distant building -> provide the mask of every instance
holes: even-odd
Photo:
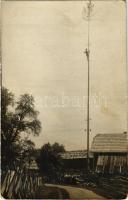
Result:
[[[67,172],[72,172],[74,171],[80,173],[78,172],[82,172],[86,170],[87,166],[87,151],[85,150],[77,150],[75,151],[66,151],[66,152],[61,154],[62,160],[63,158],[64,167]],[[90,166],[92,169],[93,165],[93,154],[91,153],[89,154],[90,160]]]
[[[34,157],[31,161],[31,162],[26,164],[26,168],[30,171],[39,171],[39,169],[35,160],[35,159]]]
[[[119,173],[123,174],[127,173],[128,165],[128,141],[127,134],[126,132],[122,134],[99,134],[94,137],[91,148],[91,151],[94,155],[94,167],[97,172],[106,173],[114,174],[113,173],[121,174]]]

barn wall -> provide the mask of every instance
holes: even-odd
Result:
[[[95,165],[95,171],[98,172],[109,174],[126,174],[127,172],[128,165],[127,167],[128,161],[127,154],[125,153],[94,153]]]

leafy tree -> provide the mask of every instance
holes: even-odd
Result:
[[[7,115],[7,110],[9,105],[13,105],[14,103],[14,97],[13,93],[9,92],[8,89],[7,89],[3,87],[2,86],[1,97],[1,103],[2,101],[1,106],[1,113],[3,118],[2,119]]]
[[[52,146],[50,143],[45,144],[42,148],[41,148],[39,157],[37,159],[37,163],[39,167],[40,171],[42,175],[47,177],[50,181],[54,180],[58,180],[57,179],[61,174],[63,170],[63,163],[61,158],[60,153],[64,152],[65,150],[63,145],[59,145],[58,143],[54,143]]]
[[[52,145],[52,147],[53,151],[57,154],[64,153],[65,151],[65,150],[64,146],[59,144],[56,142]]]
[[[36,151],[34,142],[33,142],[27,138],[20,140],[20,144],[19,144],[21,147],[21,159],[23,163],[28,164],[29,164],[30,167],[31,161],[32,163],[34,156],[35,158],[35,151]]]
[[[10,112],[8,112],[8,107],[14,105],[14,95],[5,88],[2,88],[1,93],[1,147],[2,145],[1,154],[2,166],[6,166],[10,161],[9,157],[10,158],[12,159],[10,160],[14,160],[15,157],[17,157],[18,149],[19,151],[17,144],[14,144],[14,141],[10,141],[11,134],[10,133],[12,129],[12,122],[11,124],[13,114]]]
[[[39,135],[39,134],[41,130],[41,124],[37,117],[38,117],[38,113],[35,109],[33,96],[28,94],[21,95],[18,101],[16,103],[14,100],[14,94],[10,92],[9,91],[9,90],[3,87],[1,93],[1,123],[2,121],[1,130],[2,134],[1,135],[1,139],[2,149],[1,153],[2,165],[4,167],[12,165],[16,160],[20,159],[21,147],[19,143],[21,137],[21,133],[24,132],[29,133],[27,134]]]

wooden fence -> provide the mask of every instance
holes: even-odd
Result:
[[[2,172],[1,181],[1,193],[4,198],[13,199],[30,199],[34,198],[35,193],[38,187],[42,185],[42,176],[41,178],[38,173],[39,172],[31,171],[24,169],[17,168],[14,172],[14,170],[7,170],[4,172]]]

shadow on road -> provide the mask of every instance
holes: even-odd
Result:
[[[56,187],[44,186],[40,187],[39,187],[35,195],[35,199],[69,199],[69,194],[65,189]]]

